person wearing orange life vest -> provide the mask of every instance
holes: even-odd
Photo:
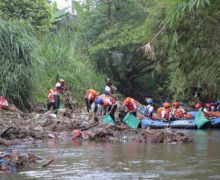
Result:
[[[85,100],[88,113],[91,109],[91,106],[92,104],[95,100],[98,94],[98,92],[94,91],[96,90],[90,89],[86,91],[85,96]]]
[[[114,98],[113,97],[108,95],[109,94],[103,94],[101,95],[96,97],[95,102],[94,115],[93,119],[95,120],[96,118],[96,114],[99,109],[99,113],[100,112],[105,115],[107,112],[111,116],[113,120],[115,119],[114,114],[115,113],[114,109],[118,107],[117,106],[115,103],[116,102]],[[113,107],[113,112],[112,109],[112,105]]]
[[[187,114],[183,107],[181,107],[179,102],[174,102],[173,105],[173,109],[172,114],[175,120],[176,119],[181,118],[191,119],[194,117],[190,114]]]
[[[116,102],[114,98],[108,93],[110,92],[104,92],[106,93],[102,96],[103,100],[103,106],[102,104],[104,111],[104,115],[107,113],[111,112],[112,107],[115,103]]]
[[[170,120],[171,112],[170,107],[170,103],[167,102],[163,104],[163,107],[160,113],[160,115],[161,119],[166,121]]]
[[[135,117],[137,114],[137,106],[134,99],[129,97],[128,97],[124,100],[123,107],[125,107],[125,111],[126,113],[130,113],[134,115]]]
[[[55,108],[55,102],[54,93],[53,89],[49,89],[51,90],[48,90],[48,100],[47,109],[48,111],[52,109],[51,108],[52,106],[54,110]]]
[[[183,115],[187,113],[185,111],[181,106],[180,108],[180,103],[178,102],[174,102],[173,105],[173,114],[175,118],[181,118],[185,116]]]
[[[211,107],[213,106],[209,103],[206,103],[205,106],[205,108],[203,108],[203,112],[206,118],[219,117],[220,117],[220,114],[213,111],[212,111]]]

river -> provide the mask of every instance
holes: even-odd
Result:
[[[119,143],[98,143],[92,142],[88,143],[69,143],[67,144],[50,141],[44,144],[20,147],[20,150],[34,153],[39,156],[46,159],[55,158],[54,162],[46,168],[34,167],[36,168],[30,168],[12,175],[6,176],[1,176],[1,179],[10,179],[14,180],[23,179],[76,179],[104,179],[185,179],[220,179],[220,131],[184,130],[183,132],[193,137],[193,142],[188,144],[148,144],[130,143],[126,141]]]

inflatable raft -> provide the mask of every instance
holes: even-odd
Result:
[[[151,127],[149,128],[155,129],[159,129],[169,127],[173,128],[188,129],[197,129],[197,127],[194,120],[193,119],[189,120],[180,120],[172,121],[168,122],[159,120],[154,120],[147,118],[141,120],[141,127],[144,128]]]
[[[213,128],[220,129],[220,117],[210,120],[211,128]]]
[[[197,129],[197,127],[194,119],[183,120],[179,120],[167,122],[159,120],[154,120],[147,118],[141,120],[141,127],[144,128],[151,127],[149,128],[156,129],[160,129],[168,127],[182,129]],[[208,128],[215,129],[220,129],[220,118],[214,118],[216,119],[211,119],[208,123],[204,125],[203,129],[210,129]]]

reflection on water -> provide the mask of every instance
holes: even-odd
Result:
[[[183,131],[194,138],[193,144],[181,144],[177,145],[171,144],[150,144],[128,143],[85,143],[59,144],[53,141],[48,142],[48,144],[38,147],[27,148],[26,151],[30,151],[44,158],[56,158],[55,162],[47,168],[37,168],[18,173],[10,176],[10,179],[75,179],[125,179],[220,179],[220,155],[219,151],[220,147],[220,131]],[[9,177],[1,177],[7,179]]]

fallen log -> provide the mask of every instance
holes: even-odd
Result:
[[[99,125],[99,123],[95,123],[97,124],[94,124],[90,126],[80,129],[78,130],[83,131],[84,131],[97,126]]]
[[[54,161],[55,160],[51,159],[49,160],[40,166],[42,167],[46,167]]]

